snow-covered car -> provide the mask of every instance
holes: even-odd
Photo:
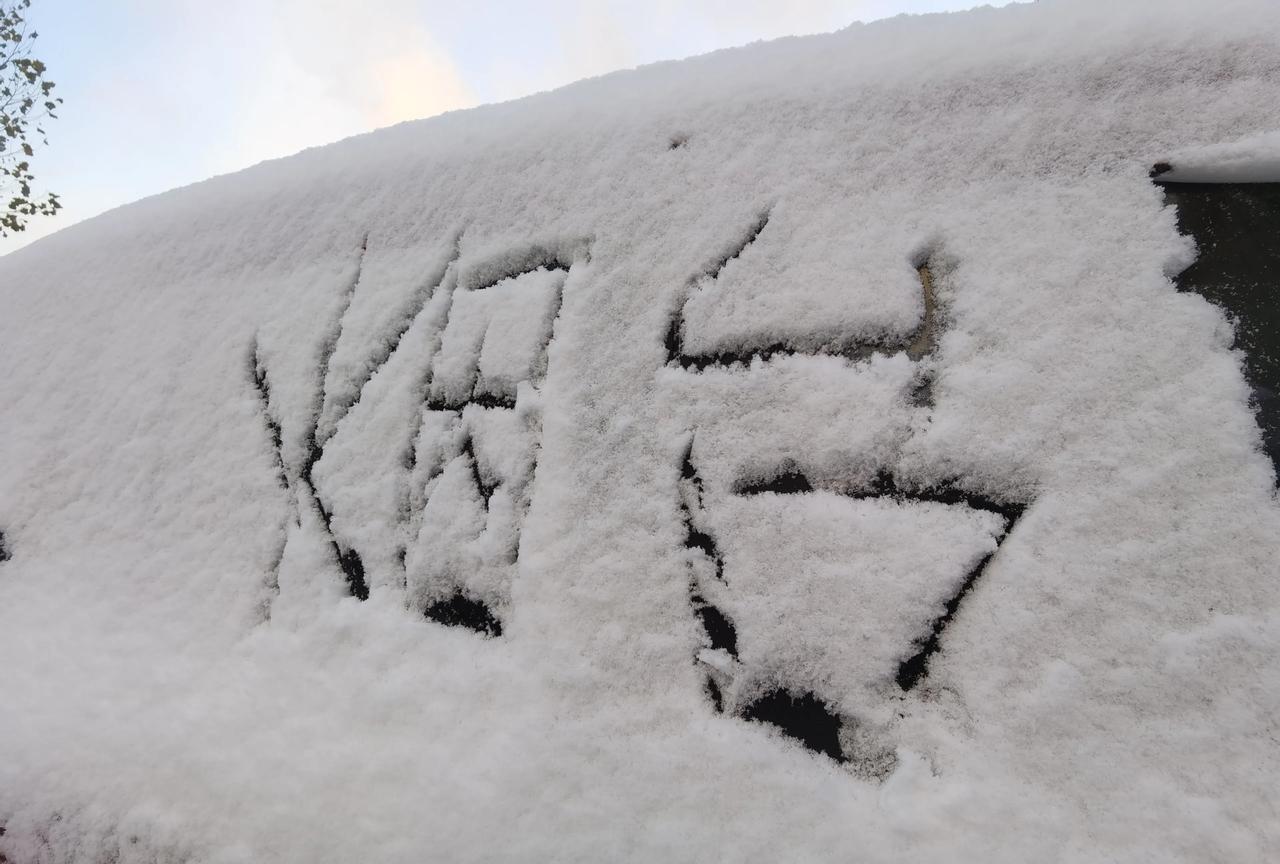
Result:
[[[27,861],[1271,861],[1280,847],[1280,505],[1276,500],[1280,15],[1270,0],[1088,1],[897,19],[609,75],[531,98],[396,126],[135,203],[0,257],[0,856]]]

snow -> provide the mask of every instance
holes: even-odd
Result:
[[[865,487],[879,469],[889,464],[900,441],[910,434],[912,412],[904,397],[912,387],[916,369],[901,354],[891,357],[876,357],[852,367],[839,357],[784,356],[767,363],[756,361],[750,369],[710,369],[698,376],[665,368],[660,373],[670,440],[675,440],[684,429],[697,429],[694,454],[699,473],[713,490],[730,490],[738,481],[763,480],[788,459],[810,480],[832,489],[853,491]],[[857,406],[858,423],[842,423],[853,406]]]
[[[553,271],[539,270],[501,282],[492,288],[494,307],[478,360],[477,392],[491,396],[515,398],[517,385],[523,381],[531,381],[545,373],[545,347],[551,338],[554,321],[559,307],[564,274]]]
[[[733,349],[759,349],[776,342],[801,350],[870,341],[912,331],[923,313],[915,273],[893,237],[895,227],[880,222],[876,208],[864,208],[858,198],[832,205],[816,190],[798,191],[798,200],[771,210],[758,237],[713,280],[701,279],[685,308],[686,348],[696,354],[710,354]],[[804,201],[823,201],[824,207],[809,209]],[[856,245],[846,238],[858,236]]]
[[[741,660],[752,678],[823,693],[842,705],[879,707],[891,704],[879,690],[897,686],[885,681],[884,670],[896,668],[902,650],[938,613],[959,587],[960,577],[985,556],[994,552],[1005,521],[993,514],[940,504],[857,501],[819,491],[795,501],[773,492],[726,502],[715,512],[714,533],[725,545],[725,601],[719,605],[737,623]],[[841,635],[832,632],[831,622],[840,621]],[[739,687],[752,687],[750,682],[736,680]]]
[[[1159,180],[1167,182],[1209,183],[1280,183],[1280,130],[1246,136],[1239,140],[1204,145],[1183,149],[1163,162],[1170,169],[1159,174]]]
[[[0,258],[0,533],[0,851],[12,861],[443,861],[620,860],[1267,861],[1279,846],[1280,717],[1280,510],[1227,316],[1170,280],[1195,254],[1148,175],[1154,164],[1260,181],[1280,124],[1280,13],[1265,0],[1061,1],[882,22],[612,75],[520,101],[406,124],[135,203]],[[840,719],[844,765],[740,714],[771,687],[814,696]],[[441,624],[422,611],[456,594],[487,605],[501,634]],[[915,686],[895,679],[964,588]],[[735,650],[712,644],[698,602],[733,619]],[[369,599],[350,596],[356,554]]]

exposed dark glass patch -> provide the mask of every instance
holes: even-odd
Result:
[[[502,635],[502,624],[484,602],[467,596],[459,591],[447,599],[433,602],[424,610],[425,616],[431,620],[444,625],[465,627],[488,637],[497,637]]]
[[[736,495],[754,495],[767,493],[786,494],[799,494],[811,492],[813,488],[806,476],[792,465],[781,468],[779,472],[764,480],[744,480],[735,485],[733,490]]]
[[[841,720],[826,704],[810,693],[796,695],[781,688],[766,694],[748,705],[740,712],[740,716],[747,720],[771,724],[778,728],[783,734],[798,741],[811,750],[824,754],[841,764],[847,760],[840,743]]]
[[[516,406],[516,399],[514,395],[483,393],[476,392],[458,400],[451,400],[432,398],[426,399],[426,405],[429,410],[438,411],[461,411],[468,405],[476,405],[484,408],[513,410]]]
[[[1188,183],[1158,182],[1168,202],[1177,208],[1179,229],[1196,240],[1198,259],[1174,279],[1179,290],[1198,293],[1226,310],[1235,323],[1236,345],[1246,353],[1245,372],[1254,393],[1255,412],[1262,431],[1264,449],[1280,476],[1280,183]]]
[[[343,550],[339,548],[338,554],[338,563],[344,574],[351,594],[359,600],[368,600],[369,590],[365,576],[365,572],[362,560],[354,549]]]
[[[6,544],[6,539],[4,533],[0,531],[0,562],[5,562],[11,559],[12,556]]]
[[[724,650],[732,656],[737,657],[738,653],[736,629],[727,617],[716,607],[710,604],[695,590],[691,597],[691,602],[701,622],[713,650]]]
[[[705,687],[707,695],[717,713],[722,713],[724,709],[724,703],[723,696],[719,687],[713,678],[709,676],[705,679]]]

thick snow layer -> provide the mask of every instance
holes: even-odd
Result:
[[[905,18],[617,74],[512,103],[402,125],[133,204],[0,258],[0,546],[0,852],[11,861],[1122,861],[1263,862],[1280,849],[1280,508],[1226,315],[1170,281],[1195,253],[1148,174],[1162,160],[1179,170],[1255,157],[1280,128],[1280,12],[1271,0],[1062,0],[954,15]],[[807,748],[767,721],[780,710],[805,711],[825,743]]]
[[[1163,162],[1159,178],[1163,181],[1201,183],[1280,182],[1280,130],[1248,136],[1241,140],[1199,146],[1180,151]]]

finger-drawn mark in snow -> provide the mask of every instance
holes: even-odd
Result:
[[[689,556],[689,601],[702,626],[707,654],[704,659],[707,670],[706,688],[716,710],[723,713],[725,704],[721,679],[728,677],[738,658],[737,633],[732,621],[706,597],[724,583],[724,563],[714,539],[696,524],[702,513],[703,484],[692,462],[693,437],[691,434],[684,452],[679,485],[681,514],[686,534],[684,545]]]
[[[546,353],[561,303],[561,293],[571,262],[538,256],[505,274],[499,273],[469,289],[460,286],[455,292],[433,369],[427,405],[432,410],[461,410],[471,404],[499,408],[515,408],[517,386],[521,381],[537,382],[545,372]]]
[[[363,452],[381,468],[403,473],[390,479],[399,487],[399,501],[389,513],[367,513],[353,507],[339,466],[347,464],[361,444],[343,437],[344,432],[359,436],[369,417],[358,410],[371,397],[377,403],[368,407],[371,412],[395,411],[403,398],[405,405],[422,404],[427,398],[431,364],[440,345],[441,311],[446,315],[457,280],[463,229],[453,231],[449,255],[429,269],[427,277],[417,279],[398,313],[380,325],[381,333],[372,334],[373,348],[365,351],[355,344],[336,347],[330,365],[322,371],[322,410],[315,427],[322,454],[316,461],[321,505],[316,510],[324,527],[330,530],[337,544],[336,559],[360,598],[380,580],[404,590],[407,532],[414,513],[412,483],[422,412],[413,410],[398,453],[388,462]],[[386,293],[386,265],[373,268],[366,277],[375,298]],[[385,517],[387,530],[380,535],[349,531],[354,524],[376,522],[379,516]],[[368,316],[368,297],[353,297],[344,318],[362,313],[351,305],[364,301],[363,315]],[[361,332],[361,328],[344,322],[341,331],[344,337]],[[352,356],[366,356],[352,379]],[[345,352],[347,370],[334,369]],[[387,250],[394,261],[407,250]],[[390,549],[363,545],[389,541]],[[390,559],[393,573],[378,568]],[[366,575],[364,552],[373,570]]]
[[[517,564],[521,529],[537,460],[540,423],[525,399],[536,401],[571,268],[586,255],[581,249],[573,256],[544,246],[532,246],[501,255],[467,271],[454,290],[432,366],[423,415],[438,418],[430,425],[435,441],[424,437],[425,422],[415,438],[414,452],[433,447],[441,456],[429,472],[415,551],[406,557],[406,585],[411,603],[436,623],[467,628],[486,636],[500,636]]]
[[[689,138],[688,134],[678,133],[671,136],[668,141],[668,150],[675,150],[683,148],[687,145]]]
[[[726,266],[741,255],[759,236],[766,228],[770,220],[770,211],[766,210],[749,226],[740,240],[730,247],[701,273],[691,280],[688,290],[677,307],[670,323],[665,341],[669,363],[676,363],[684,368],[702,368],[715,362],[711,359],[700,365],[698,358],[687,355],[683,352],[684,329],[683,307],[688,298],[689,293],[698,289],[701,283],[715,281]]]
[[[6,544],[6,539],[4,533],[0,531],[0,562],[10,561],[12,556]]]
[[[714,574],[718,580],[723,581],[723,561],[712,538],[697,528],[694,519],[694,513],[702,509],[703,484],[692,462],[693,437],[691,434],[686,447],[681,467],[682,493],[681,507],[687,532],[685,544],[687,548],[701,551],[715,566]]]
[[[500,276],[492,276],[482,283],[474,286],[468,290],[477,291],[492,288],[503,282],[542,271],[568,273],[570,265],[553,254],[545,250],[541,250],[520,266],[511,270]]]
[[[852,772],[870,780],[883,780],[897,764],[892,749],[818,693],[790,685],[769,687],[761,693],[748,683],[749,671],[740,663],[736,629],[727,614],[707,597],[732,594],[733,586],[726,578],[716,541],[697,525],[701,517],[701,480],[691,460],[691,438],[681,468],[681,511],[686,527],[685,547],[690,553],[690,602],[703,629],[704,643],[697,656],[705,675],[705,689],[716,712],[775,726],[783,735],[850,768]],[[945,612],[910,646],[914,653],[900,663],[896,679],[902,689],[911,690],[928,671],[928,658],[939,649],[942,630],[954,615],[961,596],[967,593],[992,556],[985,557],[965,578],[963,586],[947,602]],[[952,489],[905,492],[883,478],[872,491],[848,497],[907,499],[929,502],[986,504],[988,500]],[[737,486],[737,495],[812,494],[814,485],[792,465],[786,465],[769,482]],[[988,507],[1011,511],[1005,504],[991,503]]]
[[[469,405],[474,405],[486,408],[513,410],[516,406],[516,398],[514,394],[508,395],[501,395],[489,393],[479,393],[473,392],[464,402],[453,404],[437,401],[428,400],[427,404],[430,410],[457,411]]]
[[[690,602],[703,631],[703,645],[696,657],[706,676],[706,691],[716,711],[773,725],[812,750],[848,765],[855,773],[868,778],[884,778],[897,764],[892,751],[881,739],[881,732],[865,728],[849,712],[857,706],[844,706],[785,679],[760,680],[754,667],[760,655],[747,668],[739,657],[738,632],[725,609],[735,607],[732,573],[727,580],[723,553],[713,537],[704,506],[704,486],[693,463],[693,432],[684,449],[679,481],[681,518],[685,527],[686,558],[690,572]],[[944,632],[1019,520],[1025,505],[968,492],[958,480],[937,480],[931,485],[903,484],[885,467],[861,488],[826,487],[805,474],[794,459],[781,460],[772,470],[737,479],[728,491],[735,497],[834,494],[849,499],[874,499],[902,504],[911,502],[994,514],[984,520],[996,549],[975,561],[956,583],[955,591],[937,600],[942,610],[904,646],[896,668],[884,668],[884,681],[894,680],[902,692],[911,691],[927,678],[931,658],[941,650]],[[853,339],[807,350],[784,342],[697,355],[685,352],[684,299],[672,318],[666,338],[668,364],[697,375],[710,368],[749,367],[755,361],[767,362],[776,355],[836,355],[851,363],[879,354],[904,354],[916,367],[911,403],[923,408],[933,407],[932,365],[924,362],[935,352],[943,322],[931,253],[915,261],[922,298],[922,316],[914,330],[904,336],[879,340]],[[690,284],[693,293],[713,283],[727,264],[742,254],[769,225],[767,212],[747,231],[742,240]],[[904,618],[908,631],[916,625]]]
[[[426,410],[418,414],[417,427],[414,431],[411,445],[405,459],[405,468],[411,472],[416,469],[418,451],[423,433],[423,420],[427,411],[441,410],[431,407],[431,377],[430,372],[442,345],[442,333],[448,329],[453,297],[457,290],[457,280],[456,269],[453,269],[453,286],[449,289],[449,305],[445,308],[443,320],[433,341],[430,354],[424,367],[429,373],[423,378],[419,400]],[[443,466],[438,466],[427,479],[429,483]],[[455,253],[460,252],[461,235],[459,235],[455,247]],[[453,263],[456,268],[456,254]],[[406,512],[405,517],[412,515]]]
[[[332,531],[332,513],[322,499],[312,477],[314,468],[323,456],[325,443],[317,437],[324,404],[325,386],[331,362],[343,329],[344,322],[359,285],[368,246],[368,234],[361,241],[354,275],[347,289],[329,335],[321,345],[312,417],[307,436],[306,456],[301,471],[301,480],[316,508],[328,537],[336,562],[344,574],[351,595],[361,600],[367,599],[369,592],[361,559],[355,550],[342,547]]]
[[[703,630],[704,646],[698,653],[699,664],[706,674],[704,687],[715,711],[776,727],[784,735],[851,768],[857,775],[880,780],[893,769],[892,751],[861,730],[856,720],[842,715],[819,695],[796,687],[770,687],[762,693],[748,689],[744,692],[742,682],[747,677],[739,659],[737,631],[729,616],[710,599],[732,593],[732,586],[725,580],[723,560],[712,536],[697,526],[703,515],[703,483],[692,461],[692,435],[682,458],[680,485],[681,510],[686,529],[685,546],[689,553],[690,600]],[[799,478],[793,494],[803,494],[811,488],[805,478],[792,472],[789,476]],[[765,494],[757,489],[743,494]]]
[[[257,336],[251,342],[249,369],[251,382],[257,392],[266,426],[275,453],[280,482],[291,498],[295,523],[299,521],[298,508],[313,505],[321,519],[336,563],[345,575],[351,595],[363,600],[369,596],[362,561],[354,550],[342,548],[332,532],[331,514],[314,487],[312,476],[315,464],[323,457],[323,443],[317,439],[317,429],[324,401],[324,383],[346,314],[358,285],[368,242],[367,234],[361,241],[354,276],[344,291],[344,297],[328,336],[321,345],[319,356],[318,382],[306,438],[305,457],[296,482],[291,481],[283,458],[281,426],[272,407],[268,370],[259,351]],[[283,545],[271,568],[271,589],[278,592],[278,570],[283,554]]]
[[[927,676],[930,658],[940,650],[943,633],[954,617],[962,602],[998,554],[999,549],[1012,533],[1025,510],[1025,505],[1013,502],[1000,501],[960,489],[953,483],[942,483],[931,488],[919,489],[904,489],[899,486],[891,473],[883,472],[876,478],[875,487],[864,496],[854,495],[850,497],[873,497],[936,503],[990,512],[1001,516],[1005,521],[1004,531],[997,539],[997,549],[977,562],[965,576],[958,590],[947,600],[944,611],[931,623],[928,633],[915,641],[916,652],[899,664],[895,679],[900,688],[905,691],[913,689]]]
[[[885,499],[934,503],[995,513],[1005,520],[1005,527],[997,542],[1001,544],[1009,537],[1025,509],[1024,505],[1001,501],[960,489],[953,483],[945,482],[929,488],[903,488],[889,471],[878,473],[866,489],[858,491],[829,489],[824,490],[855,499]],[[928,632],[914,641],[915,652],[900,663],[895,679],[902,691],[910,691],[927,676],[929,659],[940,649],[943,633],[954,617],[961,603],[998,552],[998,545],[996,550],[978,561],[965,575],[958,589],[946,602],[944,611],[932,622]],[[772,475],[772,479],[735,484],[734,491],[738,495],[773,494],[805,494],[813,491],[814,487],[806,477],[795,469],[794,463],[786,462]]]
[[[691,566],[690,585],[690,602],[702,625],[709,649],[714,652],[723,652],[735,660],[738,656],[737,633],[732,621],[706,597],[715,589],[708,582],[707,575],[719,583],[724,583],[724,563],[715,542],[711,536],[698,528],[695,520],[702,509],[702,482],[692,463],[692,435],[684,454],[681,472],[681,512],[686,531],[685,546],[691,555],[699,556],[699,560],[710,567]],[[719,707],[721,699],[718,685],[712,676],[708,681],[708,687]]]
[[[923,299],[923,314],[918,328],[904,338],[869,339],[854,337],[813,349],[803,349],[786,341],[779,341],[767,345],[706,353],[690,353],[685,350],[685,333],[684,306],[694,293],[715,282],[726,266],[745,252],[768,226],[771,217],[766,211],[746,232],[741,241],[693,280],[673,315],[665,339],[668,363],[690,371],[749,365],[756,359],[766,362],[776,356],[789,356],[799,354],[841,356],[854,363],[877,354],[905,353],[912,360],[921,360],[935,349],[939,324],[938,308],[932,268],[927,258],[916,266]],[[929,404],[931,382],[923,375],[913,395],[918,404]]]
[[[289,488],[283,456],[282,428],[271,409],[270,387],[265,366],[261,358],[256,336],[251,343],[249,362],[250,374],[258,395],[264,423],[270,439],[277,469],[277,482],[284,490]]]
[[[270,386],[266,368],[261,357],[256,335],[251,342],[248,362],[250,378],[257,393],[264,426],[269,438],[275,463],[277,484],[289,494],[293,511],[293,521],[297,521],[297,499],[289,481],[283,456],[282,429],[272,410]],[[279,592],[279,569],[285,552],[287,527],[282,525],[281,538],[268,569],[267,587],[268,593],[263,610],[265,616],[269,618],[271,599]]]
[[[360,599],[367,599],[368,590],[364,580],[363,566],[358,555],[351,550],[343,550],[332,534],[331,515],[305,478],[299,478],[296,490],[290,481],[283,461],[281,429],[273,414],[270,399],[270,388],[265,367],[259,355],[255,339],[252,349],[250,366],[254,384],[260,399],[265,426],[269,434],[275,455],[278,481],[283,489],[289,492],[294,512],[293,520],[296,524],[299,520],[297,509],[302,506],[314,506],[325,529],[336,562],[345,575],[352,594]],[[278,591],[278,571],[284,552],[283,540],[270,568],[271,578],[269,585],[273,592]]]
[[[361,279],[368,245],[367,233],[360,244],[354,275],[344,292],[343,299],[328,334],[321,344],[318,360],[318,376],[313,403],[313,413],[307,437],[306,456],[302,470],[302,478],[312,486],[312,471],[323,455],[324,442],[318,438],[318,429],[324,405],[325,387],[330,365],[340,339],[347,313],[350,309]]]
[[[568,272],[578,258],[585,262],[590,258],[590,242],[580,238],[557,244],[533,243],[508,250],[505,254],[491,256],[466,270],[462,286],[466,290],[483,290],[494,287],[500,283],[541,270]]]
[[[463,457],[469,462],[473,482],[483,502],[485,511],[489,510],[491,500],[499,482],[487,479],[483,475],[479,460],[475,453],[473,436],[469,434],[464,440],[462,452]]]
[[[344,547],[335,536],[332,525],[332,512],[327,508],[316,490],[308,485],[311,491],[311,499],[314,503],[329,541],[336,562],[344,575],[350,594],[360,600],[368,600],[369,590],[362,559],[354,549]]]
[[[419,283],[402,314],[393,322],[394,330],[375,345],[368,358],[364,373],[353,391],[336,396],[327,393],[323,394],[326,401],[331,401],[333,416],[327,424],[327,434],[320,435],[322,444],[336,432],[338,426],[350,411],[360,402],[369,383],[397,351],[402,341],[427,304],[441,287],[450,268],[456,265],[461,249],[462,230],[454,235],[452,255],[434,272]],[[347,301],[347,309],[349,310],[359,278],[358,274]],[[336,348],[336,339],[329,353],[330,361]],[[316,426],[319,433],[320,420]]]
[[[1179,291],[1194,292],[1226,310],[1234,325],[1236,344],[1245,353],[1244,374],[1253,391],[1252,406],[1262,433],[1263,449],[1272,462],[1276,478],[1280,482],[1280,294],[1280,183],[1185,183],[1157,181],[1168,202],[1176,206],[1179,229],[1195,239],[1198,258],[1174,278]]]

